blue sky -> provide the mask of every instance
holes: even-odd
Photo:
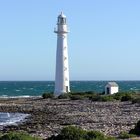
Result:
[[[70,80],[140,80],[140,14],[140,0],[88,0],[84,1],[76,0],[78,1],[72,0],[68,1],[64,0],[59,1],[53,0],[1,0],[0,3],[0,81],[5,80],[54,80],[55,74],[55,65],[56,43],[56,34],[52,33],[56,24],[58,14],[63,11],[67,17],[68,25],[70,32],[68,36]]]

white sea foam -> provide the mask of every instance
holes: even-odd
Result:
[[[27,95],[17,96],[13,96],[4,95],[0,96],[0,98],[39,98],[43,96],[33,96]]]
[[[17,89],[15,91],[17,92],[22,91]]]
[[[29,114],[17,113],[6,113],[0,112],[0,126],[15,125],[16,125],[21,122],[24,122],[25,120],[25,118],[29,117]]]
[[[6,95],[1,95],[0,97],[4,98],[9,96]]]
[[[47,86],[50,87],[54,85],[48,84]]]

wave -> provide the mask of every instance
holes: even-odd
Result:
[[[17,125],[22,122],[26,121],[26,118],[30,116],[29,114],[17,113],[8,113],[0,112],[0,126],[15,125]]]
[[[14,96],[2,95],[1,94],[0,98],[39,98],[43,96],[34,96],[26,95]]]
[[[17,89],[14,91],[18,92],[22,91]]]

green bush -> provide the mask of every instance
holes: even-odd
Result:
[[[135,98],[136,94],[133,92],[117,92],[119,93],[115,93],[113,96],[114,99],[124,101],[130,101]]]
[[[70,99],[69,94],[65,93],[66,94],[62,94],[58,96],[58,99],[69,99],[69,97]]]
[[[114,101],[115,100],[112,95],[104,95],[100,97],[100,101],[106,102],[109,101]]]
[[[132,104],[138,103],[139,105],[140,103],[140,97],[137,98],[133,99],[132,100]]]
[[[67,127],[63,129],[62,130],[60,136],[62,140],[78,140],[84,136],[85,134],[85,133],[81,128],[73,127],[75,126],[70,126],[68,127]]]
[[[85,94],[92,95],[92,94],[96,94],[95,91],[86,91]]]
[[[106,136],[102,133],[98,131],[84,131],[86,132],[84,137],[83,140],[115,140],[115,138],[113,137]]]
[[[126,139],[136,137],[136,135],[127,133],[128,132],[121,132],[119,138],[124,139]]]
[[[80,100],[84,99],[84,96],[78,95],[70,95],[70,99],[73,100]]]
[[[84,140],[88,140],[99,139],[104,140],[105,138],[104,134],[98,131],[87,131],[87,132],[84,138],[86,139]]]
[[[11,133],[6,134],[1,137],[0,136],[0,140],[41,140],[41,139],[33,137],[28,134],[24,133],[13,132],[9,132]]]
[[[52,98],[54,97],[54,94],[52,93],[45,93],[43,94],[42,95],[43,99]]]
[[[80,128],[72,126],[68,126],[68,127],[63,128],[60,134],[56,136],[53,136],[47,139],[48,140],[114,140],[116,139],[112,137],[108,137],[101,133],[102,132],[94,131],[87,131],[83,130]]]
[[[90,100],[95,101],[103,101],[101,102],[114,101],[115,100],[112,95],[102,95],[96,94],[98,95],[95,95],[89,98]]]
[[[121,100],[122,96],[126,95],[124,94],[126,93],[119,93],[121,92],[113,94],[113,98],[117,100]]]
[[[125,94],[125,95],[121,97],[121,101],[123,102],[124,101],[132,101],[133,98],[131,94]]]
[[[94,95],[88,98],[92,101],[101,101],[101,96],[99,94],[95,94],[97,95]]]
[[[132,129],[128,132],[131,134],[139,135],[140,137],[140,121],[138,121],[134,129]]]
[[[67,126],[69,127],[66,127],[62,129],[60,134],[56,136],[53,136],[47,140],[81,140],[81,137],[82,139],[85,134],[84,130],[83,130],[80,128],[72,126]]]
[[[84,92],[73,92],[68,95],[73,96],[81,96],[82,100],[84,98],[88,98],[96,94],[94,91],[88,91]]]

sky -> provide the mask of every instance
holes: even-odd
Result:
[[[63,0],[0,0],[0,81],[16,80],[23,81],[33,80],[34,81],[42,81],[54,80],[55,78],[56,45],[57,37],[53,30],[56,26],[57,18],[61,11],[66,15],[67,19],[68,27],[70,31],[68,35],[69,66],[70,72],[70,80],[140,80],[140,7],[140,0],[88,0],[84,1],[80,0],[71,0],[69,1]]]

